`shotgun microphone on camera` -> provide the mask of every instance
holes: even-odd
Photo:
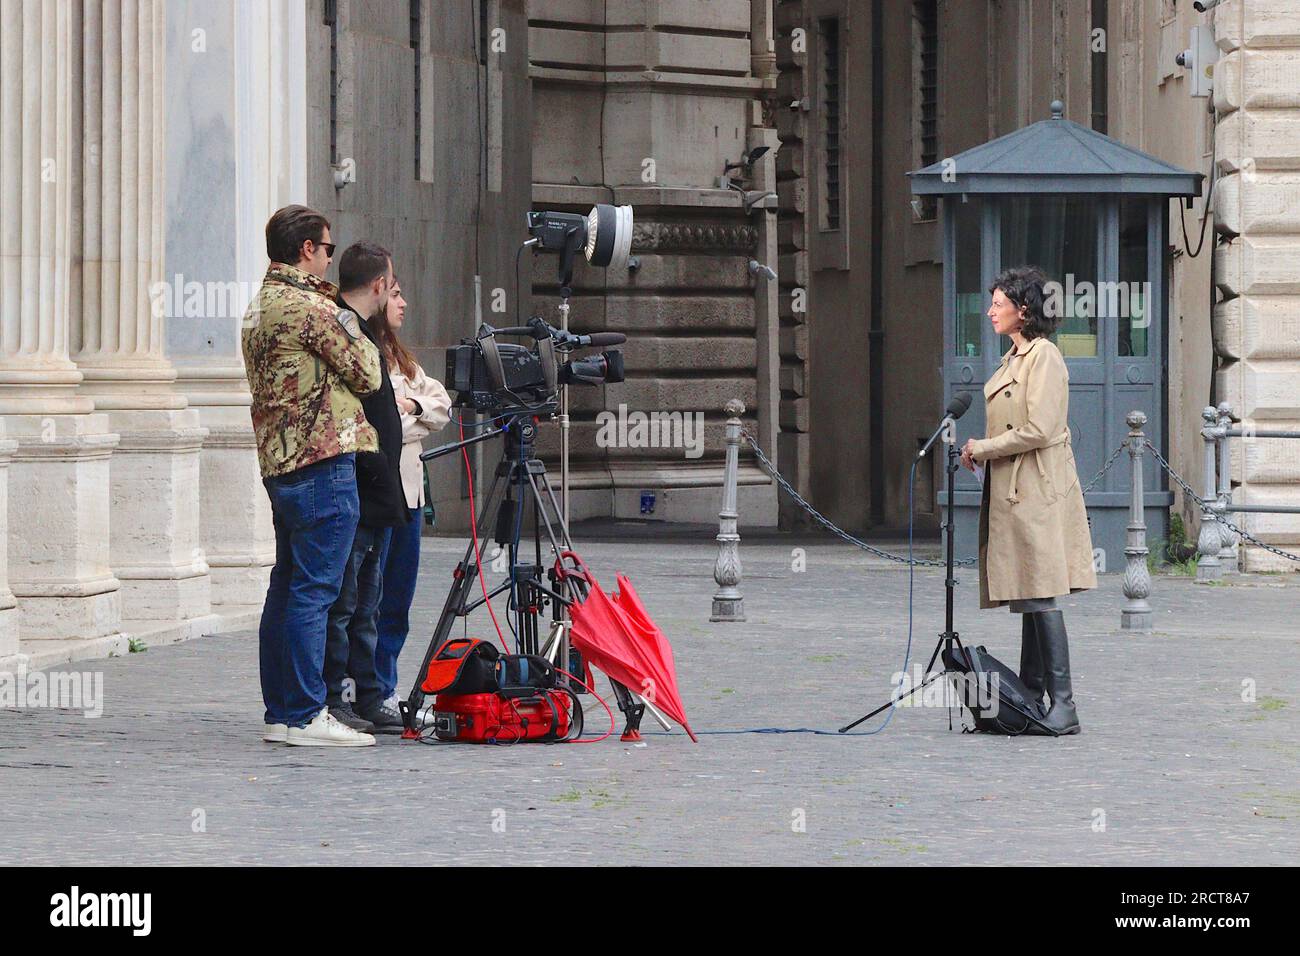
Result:
[[[595,332],[585,335],[579,334],[573,335],[577,342],[577,347],[603,347],[624,344],[628,338],[622,332]]]

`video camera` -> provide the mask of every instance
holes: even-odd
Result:
[[[547,411],[554,409],[559,386],[573,384],[593,385],[624,381],[623,354],[619,351],[607,350],[598,355],[564,361],[566,354],[576,349],[623,344],[627,337],[621,333],[603,332],[581,335],[555,328],[539,317],[533,317],[527,326],[496,328],[483,324],[473,339],[462,340],[462,344],[448,349],[445,385],[457,393],[453,405],[485,412],[510,410]],[[497,342],[497,335],[526,336],[534,338],[535,346]]]

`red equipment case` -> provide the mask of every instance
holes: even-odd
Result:
[[[439,740],[474,743],[503,743],[544,739],[563,739],[568,736],[573,722],[573,700],[567,692],[554,690],[539,690],[535,696],[507,698],[497,693],[483,693],[459,695],[438,694],[435,700],[434,730]]]

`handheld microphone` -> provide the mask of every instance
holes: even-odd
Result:
[[[955,396],[949,403],[946,409],[947,415],[954,420],[960,419],[969,408],[972,400],[970,394],[963,392]]]
[[[917,454],[917,460],[923,458],[932,446],[956,420],[962,417],[971,405],[971,394],[962,392],[954,396],[947,406],[945,417]]]

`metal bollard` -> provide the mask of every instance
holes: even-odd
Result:
[[[742,569],[738,549],[739,540],[737,502],[738,460],[742,423],[739,417],[746,408],[738,399],[731,399],[723,406],[728,418],[726,425],[726,452],[722,509],[719,513],[718,554],[713,575],[720,590],[713,596],[711,622],[744,622],[743,596],[739,588],[742,576]]]
[[[1222,576],[1222,565],[1219,558],[1221,547],[1220,525],[1215,518],[1214,504],[1218,493],[1216,474],[1217,456],[1217,409],[1207,406],[1202,413],[1204,423],[1201,432],[1204,442],[1204,476],[1202,497],[1207,504],[1201,508],[1202,518],[1198,541],[1199,557],[1196,576],[1197,581],[1219,580]]]
[[[1232,425],[1231,409],[1229,403],[1223,402],[1218,407],[1217,429],[1218,471],[1217,499],[1221,512],[1226,515],[1226,509],[1231,503],[1231,455],[1228,432]],[[1223,574],[1238,574],[1238,535],[1225,525],[1219,523],[1220,545],[1219,558]]]
[[[1131,463],[1131,499],[1125,551],[1126,561],[1123,589],[1126,600],[1121,612],[1121,630],[1148,631],[1152,630],[1152,610],[1147,599],[1151,593],[1151,578],[1147,562],[1148,553],[1144,509],[1144,490],[1143,461],[1145,437],[1142,428],[1148,419],[1142,411],[1133,410],[1128,413],[1126,421],[1129,426],[1128,447]]]

